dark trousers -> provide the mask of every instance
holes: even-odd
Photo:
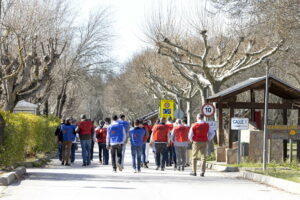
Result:
[[[93,160],[94,144],[94,142],[92,139],[91,143],[91,147],[90,160]]]
[[[117,145],[112,145],[111,148],[111,156],[113,169],[115,170],[117,169],[116,160],[117,159],[118,164],[121,165],[122,163],[122,146],[124,145],[120,144],[115,144]]]
[[[62,160],[62,143],[57,145],[58,151],[58,157],[61,162]]]
[[[75,161],[75,153],[77,144],[76,143],[72,143],[71,150],[71,152],[70,159],[72,163]]]
[[[141,153],[142,159],[142,163],[146,164],[146,144],[143,144],[142,147],[142,155]]]
[[[174,162],[175,166],[177,163],[176,159],[176,155],[174,146],[169,146],[167,149],[167,158],[166,165],[169,166],[171,166]]]
[[[99,161],[103,162],[104,165],[108,165],[109,159],[109,155],[108,151],[106,147],[106,143],[102,143],[98,142],[99,152]]]
[[[157,167],[161,167],[162,169],[165,168],[165,164],[167,156],[167,143],[155,143],[155,159],[156,165]]]

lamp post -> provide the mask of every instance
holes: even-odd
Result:
[[[265,94],[264,117],[264,126],[263,143],[263,171],[266,171],[267,167],[267,137],[268,131],[267,127],[268,123],[268,109],[269,91],[269,59],[267,59],[265,60],[266,66],[266,73],[265,90]]]

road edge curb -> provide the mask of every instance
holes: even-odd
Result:
[[[26,168],[24,167],[19,167],[14,170],[14,171],[6,173],[0,176],[0,186],[7,186],[13,183],[18,180],[20,180],[23,176],[24,175],[26,174]]]
[[[0,176],[0,186],[7,186],[17,181],[17,180],[21,180],[22,178],[26,173],[26,168],[36,167],[43,166],[41,165],[45,166],[49,161],[50,163],[51,158],[55,157],[55,154],[53,153],[50,154],[43,158],[37,159],[35,161],[29,162],[19,163],[17,168],[13,171],[5,173],[4,174]]]
[[[248,180],[252,180],[256,182],[262,183],[267,185],[272,186],[278,189],[295,194],[300,195],[300,184],[295,182],[290,181],[278,178],[260,174],[252,172],[245,171],[241,171],[237,177],[239,178],[243,178]]]

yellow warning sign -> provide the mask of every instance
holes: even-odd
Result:
[[[174,100],[160,100],[160,117],[165,117],[166,119],[170,116],[171,116],[173,120],[174,118]]]

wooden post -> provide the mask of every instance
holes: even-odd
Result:
[[[283,160],[286,161],[287,157],[287,152],[288,140],[283,140]],[[287,116],[287,109],[283,109],[283,125],[287,125],[288,121]]]
[[[229,145],[229,148],[232,148],[233,140],[233,130],[231,130],[231,118],[235,117],[234,116],[234,108],[230,108],[230,119],[229,123],[230,121],[229,126],[229,143],[228,141]]]
[[[250,97],[251,99],[250,98],[251,103],[255,103],[255,94],[253,89],[251,90],[250,91]],[[253,121],[254,123],[255,119],[255,110],[253,107],[251,110],[251,116],[250,121]]]
[[[223,113],[222,104],[219,104],[218,111],[218,119],[219,123],[218,138],[218,144],[220,148],[223,144],[223,134],[224,136],[223,129]]]

